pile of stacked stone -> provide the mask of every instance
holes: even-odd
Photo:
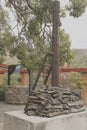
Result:
[[[26,104],[28,98],[29,92],[29,88],[28,87],[14,86],[8,86],[6,90],[5,97],[5,101],[6,103],[15,104]]]
[[[25,109],[25,113],[29,116],[33,115],[34,116],[51,117],[52,117],[64,114],[79,112],[85,110],[84,103],[81,97],[81,96],[80,92],[70,91],[67,89],[56,87],[50,87],[48,88],[43,88],[37,92],[32,92],[32,96],[29,96],[29,98],[26,105]]]

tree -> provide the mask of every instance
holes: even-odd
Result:
[[[82,15],[84,13],[87,6],[87,0],[69,0],[69,5],[66,6],[66,8],[69,12],[70,16],[78,17]]]
[[[72,59],[73,59],[73,53],[70,48],[71,44],[70,37],[69,39],[69,34],[66,34],[64,30],[60,30],[59,34],[60,40],[59,50],[60,58],[60,66],[63,66],[65,63],[70,64]]]
[[[1,6],[0,7],[0,62],[1,64],[4,60],[4,56],[6,56],[6,53],[7,55],[9,49],[11,48],[11,44],[13,43],[13,37],[10,31],[10,27],[7,21],[8,17],[7,13],[3,10]]]
[[[11,0],[7,0],[7,6],[11,8],[15,14],[16,16],[17,21],[19,25],[18,27],[19,27],[21,31],[18,31],[18,36],[16,40],[16,44],[13,48],[12,53],[17,55],[17,56],[21,61],[21,63],[25,65],[27,68],[31,68],[32,69],[36,67],[37,69],[38,62],[39,64],[41,60],[48,49],[50,50],[51,46],[52,25],[52,0],[33,0],[33,3],[32,0]],[[61,62],[65,62],[65,61],[69,62],[72,56],[71,57],[70,48],[70,42],[69,37],[67,34],[66,36],[63,30],[61,31],[60,32],[60,54],[60,60]],[[71,16],[77,17],[84,13],[86,6],[87,5],[86,0],[78,0],[80,1],[74,0],[69,0],[69,4],[67,6],[66,4],[66,9],[69,11]],[[65,10],[61,9],[60,16],[64,16],[65,14]],[[79,5],[80,3],[80,7]]]

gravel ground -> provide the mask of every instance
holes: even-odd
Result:
[[[22,105],[13,105],[7,104],[3,102],[0,102],[0,130],[2,130],[3,122],[4,116],[4,112],[12,111],[17,110],[24,110],[24,107],[26,106]]]

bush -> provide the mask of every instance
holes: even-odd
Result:
[[[21,76],[20,73],[13,73],[10,78],[12,79],[10,80],[10,85],[14,87],[14,86],[20,86],[21,85],[21,82],[20,81],[21,81]],[[19,81],[20,80],[20,81]]]
[[[82,89],[83,85],[82,87],[82,82],[84,82],[82,79],[81,74],[77,72],[72,72],[68,74],[67,74],[65,79],[61,81],[60,80],[60,84],[64,86],[64,87],[68,87],[68,88],[76,90],[74,89]]]
[[[3,83],[4,84],[0,85],[0,101],[4,101],[5,99],[5,93],[7,85],[7,74],[4,74],[3,79]]]
[[[0,101],[4,101],[5,99],[5,95],[6,87],[2,85],[1,87],[0,85]]]

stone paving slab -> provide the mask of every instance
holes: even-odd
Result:
[[[3,123],[0,123],[0,130],[3,130]]]
[[[0,130],[4,130],[2,129],[3,127],[3,122],[4,116],[4,112],[12,111],[17,110],[24,110],[24,107],[26,106],[22,105],[15,105],[7,104],[4,102],[0,102]]]
[[[24,110],[24,107],[26,106],[22,105],[15,105],[7,104],[4,102],[0,102],[0,123],[3,122],[4,114],[4,112],[12,111],[17,110]]]

